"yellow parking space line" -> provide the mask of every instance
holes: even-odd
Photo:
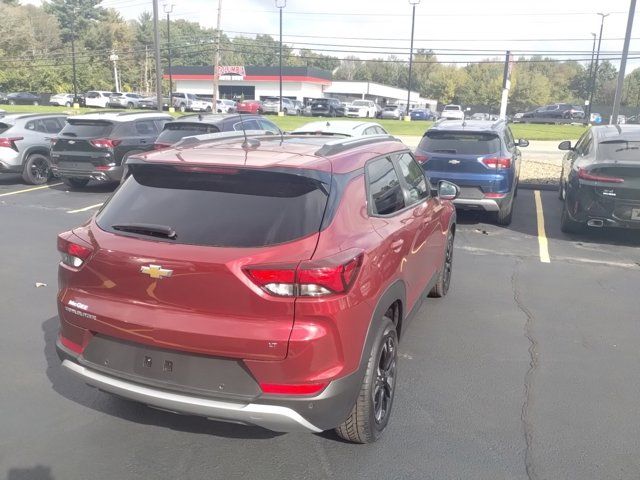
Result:
[[[35,187],[19,190],[0,194],[0,198],[1,197],[18,194],[23,193],[25,193],[38,190],[50,188],[56,186],[62,185],[62,183],[54,183],[56,184],[52,184]]]
[[[100,203],[98,204],[92,205],[90,206],[75,210],[68,211],[67,213],[72,213],[70,214],[77,213],[88,211],[97,208],[101,207],[103,204],[104,203]]]
[[[542,204],[540,190],[534,191],[536,209],[538,233],[539,253],[541,263],[550,263],[550,259],[548,247],[548,240],[547,240],[544,222],[544,216]]]

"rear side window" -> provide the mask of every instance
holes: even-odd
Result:
[[[158,133],[156,125],[153,120],[146,120],[144,121],[136,121],[135,124],[136,132],[141,135],[154,135]]]
[[[113,129],[113,124],[109,122],[97,120],[68,120],[66,125],[62,130],[60,134],[64,136],[74,137],[83,138],[81,137],[98,138],[108,136]]]
[[[281,133],[280,129],[274,124],[268,120],[261,118],[257,121],[259,121],[261,129],[262,130],[273,133],[277,135],[280,135]]]
[[[483,155],[499,153],[501,150],[501,142],[498,136],[494,133],[482,132],[453,132],[433,130],[426,133],[421,142],[419,148],[425,152],[438,153],[443,153],[467,155]]]
[[[216,133],[220,131],[216,126],[204,124],[198,124],[183,122],[178,122],[174,123],[168,123],[158,137],[157,142],[165,144],[172,144],[186,137],[211,133]]]
[[[13,125],[6,123],[0,123],[0,133],[3,133],[9,129],[13,127]]]
[[[403,209],[405,206],[403,193],[400,184],[398,176],[390,159],[386,157],[368,163],[366,169],[370,200],[373,213],[380,215],[388,215]]]
[[[100,228],[115,233],[123,233],[111,228],[115,225],[148,224],[168,226],[175,230],[177,236],[173,243],[226,247],[260,247],[288,242],[307,236],[320,230],[327,201],[328,186],[316,175],[305,176],[305,171],[298,169],[290,172],[224,168],[194,172],[192,167],[133,165],[131,175],[115,194],[96,219]]]
[[[238,122],[233,124],[233,128],[235,131],[250,130],[259,130],[261,129],[259,124],[257,120],[255,119],[250,119],[244,120],[244,119],[240,122]]]

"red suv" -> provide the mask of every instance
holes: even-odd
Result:
[[[334,428],[343,439],[363,443],[376,441],[388,423],[396,385],[398,338],[428,293],[439,298],[448,292],[455,230],[455,209],[449,200],[457,196],[457,186],[444,182],[434,191],[405,144],[388,135],[351,139],[270,135],[243,139],[230,138],[155,152],[130,162],[131,175],[89,223],[58,236],[60,254],[58,305],[61,332],[56,346],[64,367],[93,387],[161,409],[258,426],[278,431],[303,430],[317,432]]]

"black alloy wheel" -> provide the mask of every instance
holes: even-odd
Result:
[[[374,415],[375,420],[378,425],[386,425],[391,409],[395,392],[395,388],[397,364],[397,350],[396,337],[389,335],[386,339],[381,349],[379,359],[375,383],[373,391]]]

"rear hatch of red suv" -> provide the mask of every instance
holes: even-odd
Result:
[[[311,170],[137,164],[131,166],[132,174],[88,226],[61,235],[59,248],[63,251],[76,243],[87,250],[79,267],[62,265],[60,272],[60,314],[70,323],[96,334],[157,347],[223,357],[262,360],[285,359],[294,319],[294,297],[268,294],[251,279],[248,267],[261,269],[262,274],[269,275],[269,267],[290,266],[311,258],[315,249],[327,202],[330,173]],[[83,305],[80,315],[74,305]]]

